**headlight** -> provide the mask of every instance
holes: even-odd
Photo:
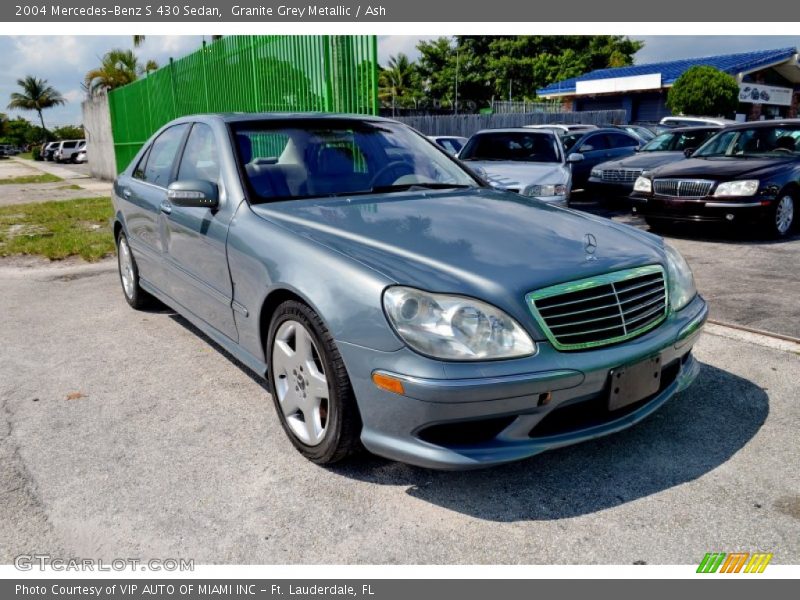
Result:
[[[652,184],[651,180],[647,177],[639,176],[636,180],[634,184],[634,191],[639,192],[648,193],[652,192]]]
[[[384,308],[391,324],[402,339],[412,348],[421,353],[435,358],[454,360],[479,360],[522,357],[534,354],[537,348],[529,336],[516,321],[500,310],[483,302],[467,297],[429,293],[412,288],[398,286],[388,288],[383,295]]]
[[[591,177],[600,178],[602,178],[603,172],[601,169],[592,169],[591,172]]]
[[[724,182],[719,184],[715,191],[714,196],[752,196],[758,191],[760,180],[742,180],[738,181]]]
[[[522,195],[530,197],[536,197],[559,196],[566,194],[566,186],[563,184],[536,184],[534,185],[530,185],[524,188],[522,192]]]
[[[694,298],[697,293],[693,276],[691,269],[688,264],[679,252],[670,245],[665,244],[667,259],[669,294],[670,302],[672,309],[676,311],[682,309]]]

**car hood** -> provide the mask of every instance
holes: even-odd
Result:
[[[769,159],[721,157],[714,157],[710,158],[692,158],[660,167],[650,173],[653,178],[700,178],[717,180],[748,177],[757,177],[770,174],[775,170],[779,170],[789,163],[795,162],[797,158],[773,158]]]
[[[540,287],[626,268],[663,262],[663,242],[655,236],[603,218],[556,207],[512,193],[485,189],[472,190],[405,192],[388,195],[290,201],[256,205],[251,208],[259,216],[314,240],[379,272],[392,281],[432,291],[459,293],[479,297],[518,314],[525,294]],[[596,237],[597,251],[589,256],[585,250],[587,233]]]
[[[664,152],[641,152],[618,160],[614,160],[603,163],[594,168],[601,169],[641,169],[645,170],[655,168],[665,164],[676,162],[685,158],[683,152],[676,152],[666,151]]]
[[[493,186],[505,189],[510,188],[519,189],[532,184],[566,184],[569,177],[568,167],[561,163],[529,163],[518,161],[488,161],[470,160],[465,163],[472,168],[478,167],[486,173],[487,179]]]

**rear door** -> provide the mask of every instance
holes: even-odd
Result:
[[[161,218],[164,229],[165,256],[171,273],[168,293],[183,306],[204,321],[233,340],[238,338],[231,304],[233,293],[226,252],[226,238],[233,211],[232,203],[227,198],[220,174],[220,151],[221,141],[207,123],[194,123],[187,139],[177,171],[176,180],[183,181],[199,180],[212,182],[219,188],[219,207],[213,210],[205,207],[180,207],[168,203],[162,210]]]
[[[582,141],[573,148],[573,152],[581,153],[584,157],[584,160],[572,164],[573,180],[573,187],[577,186],[579,187],[586,183],[592,168],[599,163],[609,160],[611,151],[607,137],[605,133],[590,134]]]
[[[610,149],[609,152],[609,159],[617,159],[626,157],[634,153],[640,144],[639,140],[631,135],[620,133],[611,133],[607,135]]]
[[[167,187],[171,181],[177,164],[178,154],[190,125],[183,123],[168,128],[157,137],[140,159],[131,175],[120,182],[117,192],[125,206],[124,211],[129,241],[134,252],[142,279],[154,286],[164,293],[168,293],[169,279],[164,261],[164,247],[160,222],[162,207],[167,201]]]

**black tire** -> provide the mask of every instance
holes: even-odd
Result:
[[[155,298],[142,289],[139,284],[139,279],[138,268],[124,232],[120,231],[116,241],[118,264],[118,272],[123,293],[124,298],[130,306],[137,310],[142,310],[153,306],[155,303]],[[123,276],[123,260],[121,250],[122,245],[126,246],[130,254],[132,285],[128,292]]]
[[[343,362],[332,336],[320,318],[312,309],[302,302],[291,300],[279,305],[272,318],[267,336],[266,355],[270,371],[268,379],[270,393],[282,426],[295,448],[310,461],[321,465],[334,464],[363,450],[360,440],[362,423],[350,381]],[[296,321],[305,327],[313,341],[327,380],[329,396],[327,403],[326,425],[322,440],[316,445],[306,445],[291,429],[281,407],[276,388],[277,375],[273,367],[273,351],[276,334],[285,321]]]
[[[644,219],[649,228],[653,232],[659,232],[668,231],[670,223],[667,221],[645,217]]]

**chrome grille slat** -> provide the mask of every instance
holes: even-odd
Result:
[[[668,307],[666,281],[663,269],[657,265],[632,269],[554,286],[528,294],[528,300],[535,315],[548,338],[558,350],[578,350],[617,342],[634,337],[654,327],[666,317]]]
[[[653,182],[653,190],[656,195],[670,196],[675,197],[699,198],[707,196],[710,193],[715,181],[698,179],[655,179]]]
[[[634,183],[637,178],[642,174],[643,170],[641,169],[603,169],[601,175],[601,179],[606,182],[615,183]]]

